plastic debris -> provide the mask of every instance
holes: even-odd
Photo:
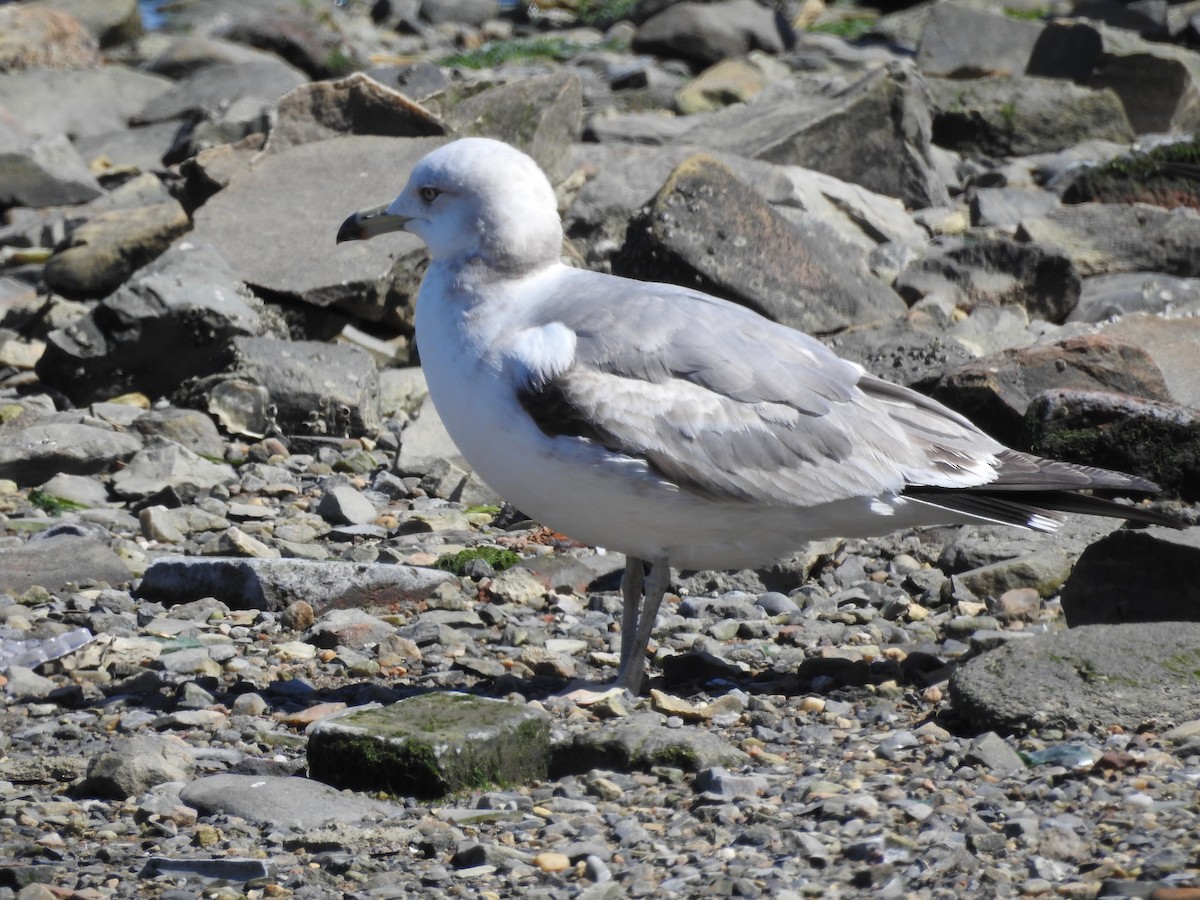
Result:
[[[87,628],[78,628],[46,639],[31,639],[23,640],[0,637],[0,669],[16,666],[32,668],[43,663],[61,658],[85,646],[94,640],[94,636]]]

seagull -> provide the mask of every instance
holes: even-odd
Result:
[[[1165,515],[1076,492],[1087,489],[1156,492],[1151,481],[1088,466],[1052,461],[1007,448],[960,415],[922,394],[875,377],[809,336],[731,302],[680,286],[634,280],[563,265],[563,231],[552,186],[533,159],[502,141],[467,137],[444,145],[419,160],[398,198],[381,207],[354,213],[340,226],[337,241],[363,240],[404,229],[422,239],[432,256],[415,304],[416,339],[431,398],[455,444],[480,477],[527,515],[577,540],[625,553],[621,647],[616,687],[639,693],[651,631],[670,580],[670,569],[736,569],[769,564],[814,539],[875,536],[915,526],[988,522],[1053,532],[1071,511],[1177,526]]]

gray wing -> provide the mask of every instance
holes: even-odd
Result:
[[[714,498],[774,505],[813,505],[850,498],[901,492],[913,484],[955,489],[995,480],[1001,446],[966,420],[922,396],[871,377],[809,337],[736,305],[685,289],[574,270],[567,282],[569,289],[539,302],[530,328],[565,327],[575,334],[574,355],[565,365],[525,368],[517,388],[524,408],[546,434],[595,442],[614,452],[644,460],[663,477],[686,489]]]

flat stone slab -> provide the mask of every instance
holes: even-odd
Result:
[[[1122,625],[1091,625],[1015,641],[968,661],[950,680],[950,695],[955,708],[977,728],[1012,734],[1047,729],[1069,731],[1118,725],[1131,732],[1147,721],[1155,721],[1156,730],[1200,718],[1200,623],[1159,622]]]
[[[404,796],[437,797],[458,791],[547,779],[550,765],[549,718],[544,712],[504,701],[453,692],[436,692],[409,698],[387,707],[361,707],[323,720],[311,731],[307,752],[310,776],[341,788],[387,792]]]
[[[33,587],[40,586],[51,592],[59,591],[69,584],[87,582],[95,583],[104,582],[112,586],[124,585],[133,579],[133,573],[109,547],[95,538],[58,535],[41,540],[31,541],[20,547],[0,551],[0,591],[19,595]]]
[[[218,597],[232,609],[283,610],[294,601],[304,600],[312,605],[317,615],[333,608],[377,607],[426,599],[439,584],[455,579],[452,574],[440,570],[401,565],[296,559],[273,559],[169,557],[157,560],[146,569],[137,592],[139,597],[160,601],[171,606],[211,596]]]
[[[602,768],[617,771],[648,770],[656,766],[667,766],[695,772],[714,767],[738,768],[748,763],[750,758],[715,733],[689,728],[674,729],[662,724],[659,715],[653,713],[631,717],[614,726],[606,724],[603,728],[575,735],[568,749],[556,753],[555,768],[564,772],[585,772],[593,768]]]
[[[379,318],[388,306],[395,264],[425,258],[419,239],[404,232],[381,241],[354,242],[338,247],[334,242],[339,225],[349,213],[391,201],[403,186],[409,170],[424,155],[445,141],[440,138],[399,138],[376,135],[352,135],[299,145],[264,156],[196,211],[194,240],[210,242],[244,282],[271,294],[323,307],[343,303],[367,318]],[[418,279],[406,274],[401,292],[415,291]]]
[[[180,800],[203,815],[222,814],[285,828],[308,829],[333,824],[344,826],[391,817],[397,810],[389,804],[370,798],[346,795],[323,783],[298,777],[262,776],[221,774],[199,779],[188,784],[181,793]]]

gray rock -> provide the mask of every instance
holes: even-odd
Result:
[[[1200,526],[1180,531],[1156,526],[1141,530],[1118,530],[1085,550],[1062,590],[1063,612],[1070,626],[1155,622],[1195,622],[1200,620],[1200,585],[1194,575],[1200,562]]]
[[[36,485],[59,473],[83,475],[108,472],[137,453],[142,447],[142,442],[135,436],[89,425],[60,423],[42,424],[36,423],[24,428],[8,430],[0,444],[0,477],[9,478],[22,485]]]
[[[420,474],[421,478],[420,488],[429,496],[450,500],[462,504],[467,507],[480,506],[503,506],[503,498],[482,481],[472,472],[458,466],[443,458],[436,458],[418,472],[407,470],[398,466],[397,471],[406,474]]]
[[[141,73],[116,65],[107,65],[100,68],[81,71],[34,70],[12,73],[0,73],[0,103],[27,134],[34,138],[50,137],[60,134],[83,136],[109,133],[126,127],[129,119],[150,100],[171,88],[172,83],[169,79]]]
[[[563,216],[564,231],[573,242],[586,244],[588,261],[596,262],[609,258],[623,244],[630,217],[652,200],[675,168],[696,152],[691,146],[656,147],[615,144],[611,145],[577,144],[573,149],[573,165],[592,173],[575,196]]]
[[[1105,275],[1084,279],[1079,301],[1068,317],[1067,322],[1100,322],[1125,314],[1139,312],[1173,315],[1200,313],[1200,279],[1147,272],[1136,272]]]
[[[284,828],[306,829],[335,824],[343,826],[374,822],[394,815],[397,809],[395,805],[364,797],[344,793],[320,782],[304,778],[263,775],[219,774],[198,779],[187,785],[181,793],[180,800],[204,815],[223,815],[239,817],[255,823]]]
[[[696,792],[716,799],[733,800],[745,799],[752,800],[766,792],[769,786],[769,781],[765,776],[756,774],[736,774],[722,767],[712,767],[698,771],[693,785]]]
[[[68,13],[80,22],[95,38],[102,49],[111,48],[134,40],[145,33],[137,0],[48,0],[47,5],[56,10]]]
[[[1118,95],[1110,90],[1094,90],[1065,81],[1042,78],[1012,77],[967,81],[930,78],[926,80],[933,102],[932,137],[937,145],[967,156],[1018,156],[1057,151],[1086,140],[1131,141],[1134,133]]]
[[[45,265],[44,278],[47,286],[67,296],[97,299],[113,292],[135,271],[163,253],[175,239],[190,228],[191,224],[181,205],[174,199],[131,209],[115,209],[98,213],[71,231],[67,238]]]
[[[341,436],[372,435],[381,425],[378,371],[370,354],[353,346],[312,341],[290,341],[272,338],[238,337],[232,341],[235,357],[230,375],[267,388],[275,427],[287,433]]]
[[[137,591],[137,596],[171,605],[212,596],[219,597],[233,609],[283,610],[295,600],[305,600],[319,613],[334,607],[365,606],[387,606],[427,599],[438,585],[455,579],[449,572],[400,565],[334,562],[294,559],[266,560],[262,559],[178,558],[157,559],[146,569]]]
[[[234,336],[261,334],[265,328],[261,304],[249,294],[217,251],[209,245],[184,240],[173,246],[87,315],[70,326],[51,333],[37,370],[41,378],[81,403],[136,390],[155,396],[172,393],[188,378],[212,374],[233,358],[229,342]]]
[[[759,94],[769,81],[779,81],[788,78],[791,70],[759,51],[755,51],[748,57],[723,60],[703,71],[694,79],[679,89],[675,94],[674,106],[680,113],[687,115],[714,110],[736,103],[748,101]]]
[[[976,727],[1008,734],[1050,729],[1069,731],[1117,726],[1130,730],[1145,722],[1178,723],[1196,719],[1195,680],[1200,623],[1167,622],[1163,623],[1085,626],[1054,634],[1043,634],[1012,642],[969,661],[956,671],[950,682],[950,696],[955,709]]]
[[[1072,261],[1062,254],[1033,245],[998,238],[967,241],[937,253],[931,253],[907,266],[896,280],[895,288],[910,305],[929,295],[948,299],[958,308],[970,310],[980,306],[1002,306],[1020,305],[1031,315],[1056,323],[1062,322],[1074,307],[1080,294],[1081,279]]]
[[[927,242],[927,233],[916,223],[900,201],[824,173],[796,166],[771,166],[731,157],[728,165],[761,192],[787,217],[793,208],[818,216],[830,225],[845,239],[868,250],[873,250],[883,241],[900,247],[919,247]],[[763,178],[769,178],[775,183],[785,179],[786,187],[776,196],[762,188]],[[755,169],[764,173],[756,178]]]
[[[753,602],[754,598],[749,595],[740,596],[731,592],[718,597],[688,597],[681,601],[677,610],[680,615],[686,618],[718,618],[748,620],[761,620],[769,614]]]
[[[427,102],[441,110],[446,121],[461,135],[486,136],[504,140],[529,154],[556,185],[568,175],[571,144],[578,138],[582,111],[582,87],[578,74],[563,72],[518,80],[483,90],[461,99],[457,99],[458,90],[453,86]]]
[[[140,510],[139,515],[142,533],[147,539],[163,543],[182,544],[188,537],[185,518],[175,510],[159,505],[153,505]]]
[[[917,246],[924,244],[928,235],[913,220],[900,201],[811,169],[770,163],[715,151],[716,160],[753,188],[784,217],[802,223],[814,214],[850,243],[870,251],[882,241]],[[577,144],[574,157],[575,167],[591,174],[564,215],[564,229],[573,242],[586,241],[588,259],[593,262],[603,261],[623,242],[630,217],[651,201],[674,170],[701,149],[685,145],[655,147]]]
[[[24,757],[10,756],[0,759],[0,776],[15,783],[52,785],[57,786],[79,780],[84,776],[89,760],[85,757],[72,754],[47,755]]]
[[[178,119],[210,119],[222,114],[240,101],[246,100],[264,110],[285,94],[308,81],[306,75],[279,59],[250,62],[218,64],[201,69],[185,77],[143,105],[131,119],[132,124],[145,124]]]
[[[278,62],[278,55],[209,34],[194,33],[166,34],[159,33],[152,47],[147,47],[149,58],[142,63],[145,70],[177,81],[213,65],[257,62],[261,63]]]
[[[260,147],[269,126],[269,106],[261,99],[253,97],[244,97],[202,118],[191,118],[179,128],[163,158],[164,165],[173,165],[185,162],[206,150],[234,145],[241,147]]]
[[[108,750],[96,756],[89,762],[86,777],[78,789],[83,796],[105,797],[123,799],[142,794],[154,786],[168,782],[188,782],[195,776],[196,762],[186,743],[170,736],[138,735],[117,742]]]
[[[1193,502],[1200,497],[1200,412],[1192,408],[1102,391],[1054,390],[1039,394],[1028,407],[1026,418],[1032,452],[1053,458],[1099,466],[1152,479],[1163,488]]]
[[[123,171],[134,169],[146,172],[162,169],[164,156],[173,145],[179,130],[178,122],[168,122],[125,129],[77,138],[74,143],[81,157],[87,161],[106,160],[106,171]]]
[[[241,10],[234,20],[215,30],[216,35],[271,52],[278,58],[286,61],[314,80],[328,79],[362,67],[362,62],[354,43],[350,42],[339,28],[333,26],[312,7],[278,4],[273,10],[257,6]]]
[[[228,485],[237,482],[237,476],[232,467],[224,463],[213,462],[199,456],[181,445],[165,441],[141,450],[132,457],[124,468],[112,477],[113,493],[127,500],[139,500],[169,490],[189,502],[217,485]]]
[[[133,577],[132,572],[108,546],[93,538],[66,534],[60,534],[29,542],[22,546],[10,549],[0,550],[0,590],[18,594],[38,585],[49,591],[59,591],[73,584],[105,582],[113,587],[129,583]]]
[[[396,627],[359,609],[336,609],[328,612],[310,630],[308,637],[311,643],[319,647],[328,648],[344,647],[358,650],[362,650],[376,646],[387,637],[396,632]],[[295,608],[295,603],[289,609]]]
[[[1112,28],[1095,22],[1059,21],[1047,24],[1026,69],[1028,74],[1070,79],[1097,89],[1110,88],[1120,96],[1134,130],[1138,134],[1173,131],[1192,132],[1200,123],[1200,110],[1196,102],[1200,89],[1200,55],[1185,48],[1145,40],[1123,29]]]
[[[448,125],[400,92],[388,88],[362,73],[355,73],[340,80],[302,85],[280,98],[275,106],[266,151],[275,152],[291,146],[346,134],[369,134],[399,137],[422,137],[446,135],[451,131]]]
[[[1117,204],[1087,203],[1056,208],[1043,217],[1024,220],[1016,232],[1017,239],[1056,248],[1068,254],[1083,277],[1121,272],[1150,271],[1190,277],[1195,271],[1195,261],[1200,253],[1200,216],[1189,210],[1170,211],[1142,204]]]
[[[102,194],[102,189],[75,148],[65,136],[57,135],[36,141],[22,152],[0,152],[0,210],[15,206],[40,207],[86,203]]]
[[[1109,533],[1121,524],[1116,520],[1091,517],[1070,517],[1053,536],[999,525],[971,525],[958,528],[953,539],[945,545],[937,559],[937,568],[948,574],[957,574],[1024,557],[1036,556],[1048,549],[1057,549],[1065,552],[1072,558],[1078,557],[1088,545]]]
[[[397,65],[373,65],[365,70],[364,75],[388,88],[398,91],[408,98],[419,103],[445,89],[450,81],[448,73],[431,61],[425,60],[416,62]]]
[[[1023,446],[1027,440],[1024,428],[1024,416],[1033,398],[1044,391],[1065,388],[1113,391],[1156,400],[1170,400],[1169,393],[1161,371],[1150,356],[1137,345],[1102,335],[1084,334],[1058,342],[1007,351],[974,361],[950,371],[941,380],[932,394],[935,398],[967,416],[995,437],[1011,446]]]
[[[1166,399],[1193,409],[1200,409],[1200,366],[1196,365],[1195,349],[1200,341],[1200,317],[1169,318],[1136,312],[1106,324],[1099,331],[1100,338],[1129,344],[1146,354],[1161,373],[1167,389],[1167,398],[1162,398],[1155,394],[1141,394],[1135,390],[1128,392],[1155,399]]]
[[[367,319],[378,320],[389,314],[399,299],[415,296],[425,252],[418,238],[402,233],[384,240],[351,242],[335,248],[333,239],[342,220],[356,210],[386,203],[398,193],[411,166],[442,141],[432,138],[398,139],[375,135],[353,135],[305,144],[263,156],[196,211],[193,241],[211,243],[243,282],[275,296],[321,307],[339,305]],[[378,173],[393,173],[394,183],[390,186],[374,180]],[[313,248],[328,247],[328,252],[291,252],[289,248]],[[270,241],[264,245],[264,226],[270,222]]]
[[[952,370],[974,359],[973,355],[961,342],[951,339],[939,331],[916,328],[910,318],[901,319],[852,329],[823,339],[826,344],[841,356],[858,363],[873,374],[891,381],[928,392],[932,389],[948,370]]]
[[[674,145],[685,141],[684,136],[696,128],[697,122],[706,119],[702,114],[687,117],[665,115],[660,111],[650,111],[619,113],[608,112],[591,118],[584,131],[584,139],[602,144],[627,144],[651,146]]]
[[[4,689],[5,696],[15,702],[38,700],[48,697],[59,686],[54,680],[39,675],[30,668],[18,665],[11,665],[4,668],[4,673],[7,680]]]
[[[666,281],[697,288],[738,302],[780,322],[814,334],[840,331],[853,324],[897,317],[905,310],[899,296],[865,272],[865,261],[857,273],[845,263],[851,251],[815,217],[807,219],[802,227],[779,216],[761,196],[713,158],[699,154],[681,164],[668,178],[644,216],[630,225],[625,246],[613,262],[613,272],[630,277]]]
[[[109,499],[107,487],[96,477],[61,473],[52,477],[40,486],[39,490],[52,496],[88,507],[105,505]]]
[[[1032,321],[1023,306],[981,306],[975,308],[967,317],[954,322],[946,331],[947,335],[977,356],[984,356],[1037,343],[1043,335],[1054,334],[1053,327],[1040,318]]]
[[[502,701],[456,693],[435,693],[412,697],[388,707],[356,709],[324,719],[311,730],[307,750],[310,776],[334,785],[362,790],[382,790],[406,796],[436,797],[466,789],[479,789],[491,784],[520,784],[547,778],[550,764],[549,717],[542,711]]]
[[[336,485],[326,490],[317,507],[317,513],[333,524],[366,524],[374,521],[378,514],[374,504],[355,488],[349,485]]]
[[[957,583],[963,585],[976,596],[982,598],[997,598],[1006,591],[1017,588],[1033,588],[1043,597],[1050,597],[1064,584],[1071,572],[1073,556],[1060,547],[1046,547],[1034,553],[1009,559],[966,571],[954,576]]]
[[[451,23],[479,27],[488,21],[497,18],[500,13],[500,0],[424,0],[420,3],[419,14],[422,19],[434,24]]]
[[[727,57],[742,57],[754,49],[779,54],[795,40],[791,30],[781,15],[751,0],[723,0],[715,3],[683,2],[670,4],[666,9],[642,23],[634,34],[632,45],[634,52],[684,59],[699,67],[707,66]]]
[[[92,67],[99,63],[96,41],[73,16],[65,12],[32,4],[6,5],[0,11],[0,72],[12,72],[28,69],[79,69]]]
[[[183,880],[190,876],[204,880],[220,880],[234,882],[244,882],[256,879],[266,879],[274,873],[274,867],[265,860],[257,859],[224,857],[213,859],[177,859],[151,856],[138,874],[138,878],[149,879],[163,876]]]
[[[760,608],[770,616],[785,615],[798,615],[801,611],[799,606],[788,596],[779,592],[773,591],[762,594],[754,600],[755,606]]]
[[[993,227],[1011,231],[1016,229],[1022,220],[1040,218],[1062,204],[1059,198],[1051,191],[1021,187],[988,187],[973,189],[970,193],[970,204],[971,224],[976,227]]]
[[[928,92],[915,67],[900,63],[877,68],[847,88],[827,96],[806,93],[791,84],[770,86],[752,103],[730,107],[706,117],[695,128],[683,135],[680,141],[779,164],[804,166],[898,199],[913,208],[949,205],[948,189],[934,162],[931,146],[932,125]],[[854,141],[846,141],[846,134],[856,135]]]
[[[1026,766],[1017,751],[992,730],[973,738],[964,754],[964,760],[969,763],[981,766],[993,772],[1006,774],[1022,770]]]
[[[556,751],[555,768],[562,771],[583,772],[593,768],[608,768],[617,771],[648,770],[656,766],[669,766],[695,772],[716,767],[737,767],[745,764],[748,757],[715,732],[686,729],[671,729],[661,724],[658,714],[649,713],[636,715],[615,725],[575,734],[570,744]]]
[[[925,75],[962,79],[979,79],[983,76],[1011,76],[1023,73],[1044,27],[1044,23],[1021,20],[989,10],[962,3],[936,3],[931,6],[921,32],[916,54],[917,65]]]
[[[151,409],[139,415],[131,424],[132,430],[148,439],[161,438],[180,445],[200,456],[215,460],[224,457],[224,442],[212,419],[200,411],[170,407]]]

